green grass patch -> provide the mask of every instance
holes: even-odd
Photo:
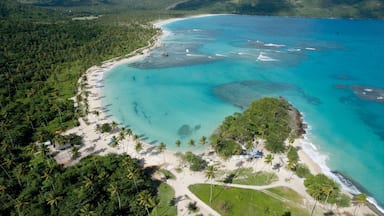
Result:
[[[233,171],[226,176],[223,181],[226,183],[240,184],[249,185],[259,185],[257,186],[264,185],[268,185],[279,179],[275,173],[261,171],[257,172],[253,172],[252,168],[240,168]]]
[[[302,204],[303,202],[303,200],[301,196],[295,191],[287,187],[273,187],[275,188],[266,189],[269,191],[282,197],[292,201],[296,203]]]
[[[163,183],[162,182],[158,188],[158,193],[159,203],[152,211],[150,215],[155,216],[176,216],[177,214],[177,208],[175,204],[172,202],[174,202],[175,192],[172,187],[167,184]]]
[[[291,213],[291,215],[301,215],[299,216],[309,215],[309,211],[289,202],[284,202],[274,198],[260,191],[248,189],[230,188],[223,186],[219,186],[215,185],[213,188],[213,195],[211,207],[222,215],[256,215],[260,216],[281,215]],[[209,205],[210,188],[210,184],[197,184],[189,186],[189,188],[196,196]]]
[[[162,174],[163,174],[166,179],[170,179],[175,180],[176,178],[176,176],[170,171],[165,169],[161,169],[157,171]]]

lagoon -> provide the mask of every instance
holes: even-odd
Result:
[[[321,19],[220,15],[179,20],[166,24],[162,28],[170,33],[163,39],[162,46],[156,49],[147,57],[137,62],[116,67],[104,76],[102,93],[105,97],[102,102],[108,106],[109,113],[120,123],[129,127],[149,143],[166,142],[168,149],[176,149],[174,143],[179,138],[182,142],[182,149],[189,149],[187,142],[191,139],[197,140],[202,136],[209,136],[227,115],[240,111],[253,100],[267,96],[283,96],[302,112],[309,128],[303,148],[322,166],[323,171],[331,175],[330,170],[336,170],[351,178],[380,204],[384,205],[384,126],[384,102],[380,99],[384,86],[384,21],[367,20]]]

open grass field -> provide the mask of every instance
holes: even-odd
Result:
[[[291,200],[291,197],[293,202],[282,201],[272,197],[260,191],[248,189],[243,189],[221,186],[213,186],[213,195],[211,207],[222,215],[256,215],[260,216],[283,215],[300,215],[302,216],[309,215],[309,211],[294,203],[299,195],[298,195],[293,191],[286,192],[286,189],[282,188],[273,188],[274,193],[284,195],[284,198]],[[209,205],[210,188],[210,184],[198,184],[189,186],[189,189],[203,201]]]

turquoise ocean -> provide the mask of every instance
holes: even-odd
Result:
[[[122,125],[129,127],[145,141],[154,144],[164,142],[168,149],[177,149],[174,143],[178,139],[182,141],[181,150],[190,149],[187,143],[191,138],[197,142],[195,149],[203,148],[197,143],[201,136],[209,136],[226,116],[242,110],[253,100],[267,96],[283,96],[302,112],[308,127],[303,146],[304,150],[321,165],[324,172],[343,183],[343,187],[354,193],[358,190],[365,192],[381,206],[384,205],[384,21],[372,20],[323,19],[223,15],[176,20],[161,27],[170,34],[163,38],[162,46],[152,51],[148,57],[128,65],[117,66],[104,75],[102,92],[104,96],[103,103],[108,113]],[[343,176],[333,174],[334,169]]]

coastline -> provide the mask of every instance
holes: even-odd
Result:
[[[153,25],[161,30],[149,41],[147,46],[138,49],[130,53],[123,57],[114,58],[103,62],[101,66],[93,66],[87,70],[83,76],[87,77],[88,88],[86,89],[89,93],[88,100],[89,114],[83,118],[79,118],[80,126],[67,130],[64,134],[75,133],[83,137],[84,145],[80,150],[81,157],[75,160],[71,161],[69,151],[62,151],[55,157],[58,162],[67,166],[75,164],[82,158],[88,155],[94,154],[103,155],[110,153],[120,154],[125,153],[132,156],[144,159],[146,166],[163,166],[171,170],[176,168],[175,165],[179,162],[179,158],[172,151],[158,152],[156,147],[142,141],[144,147],[141,152],[136,152],[135,147],[135,142],[132,137],[128,137],[124,140],[118,146],[114,148],[108,145],[111,138],[118,135],[118,131],[108,134],[102,134],[95,131],[96,124],[109,123],[113,121],[113,117],[106,115],[106,109],[102,104],[102,96],[101,91],[103,76],[113,68],[120,65],[135,62],[149,55],[151,50],[161,46],[162,40],[171,33],[162,27],[165,25],[177,21],[185,19],[210,16],[217,16],[215,13],[182,18],[178,18],[156,21]],[[298,153],[301,161],[306,164],[313,174],[325,173],[322,165],[317,162],[304,146],[307,141],[304,137],[295,141],[294,145],[302,148]],[[290,172],[283,169],[278,173],[280,181],[269,186],[277,186],[282,185],[290,187],[296,190],[306,199],[312,202],[303,185],[303,180],[299,178],[293,178],[287,182]],[[205,180],[205,176],[189,171],[183,177],[177,176],[182,181],[169,182],[174,188],[177,195],[190,194],[184,189],[190,184],[197,183]],[[229,169],[237,169],[232,161],[223,161],[216,157],[206,159],[213,163],[218,161]],[[219,215],[210,208],[202,203],[198,202],[203,212],[215,215]],[[246,166],[260,168],[265,164],[260,160],[255,164],[244,165]],[[359,213],[373,213],[366,207],[362,207]],[[183,201],[179,206],[178,211],[182,209]],[[353,207],[344,210],[353,211]],[[78,94],[83,94],[80,88]],[[91,112],[98,111],[98,115]],[[265,170],[272,170],[270,166]],[[82,78],[78,81],[81,82]]]

